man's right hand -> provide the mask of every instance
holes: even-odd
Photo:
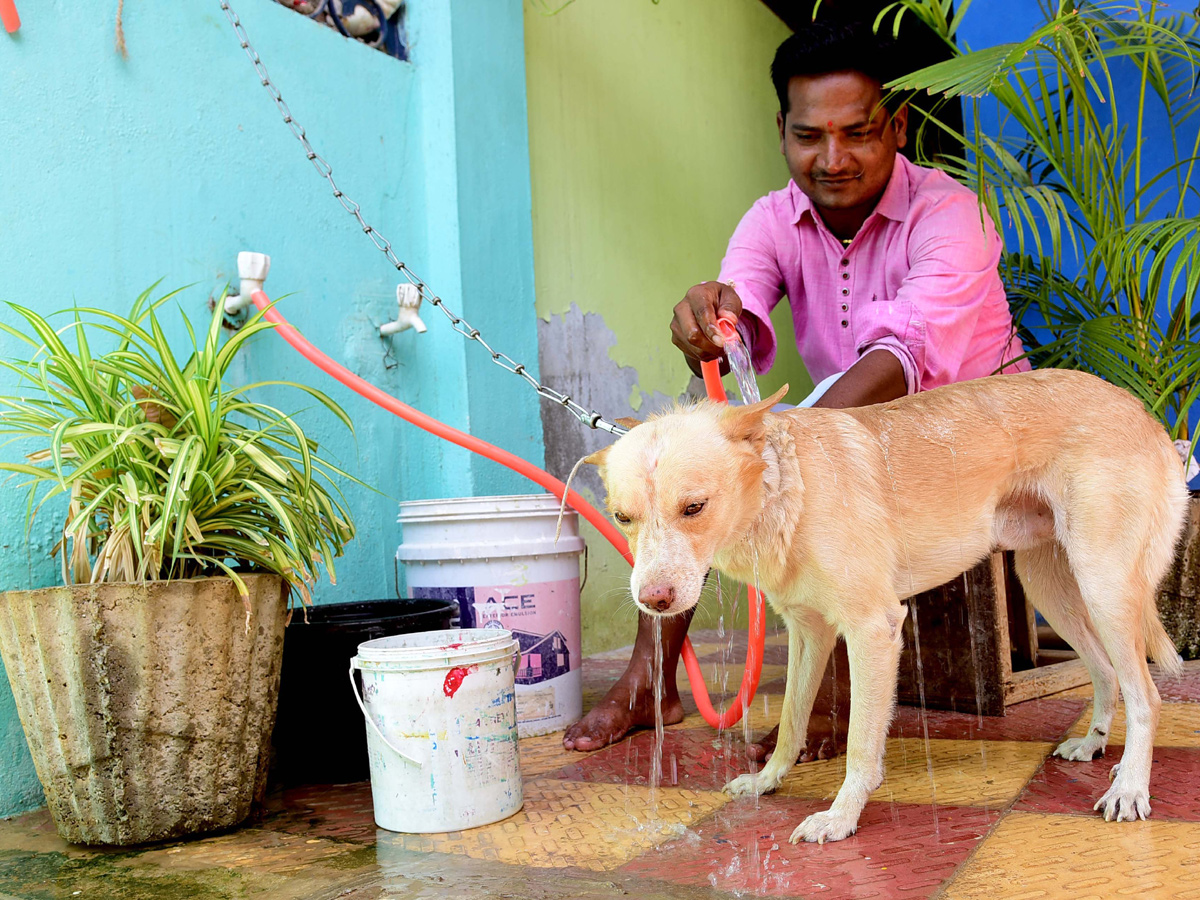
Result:
[[[724,359],[723,340],[717,328],[717,320],[720,316],[739,318],[742,312],[741,300],[731,286],[718,282],[704,282],[689,289],[684,299],[675,306],[671,325],[672,341],[684,354],[690,368],[698,375],[700,371],[700,362],[718,358],[722,360],[722,373],[727,372],[727,363]]]

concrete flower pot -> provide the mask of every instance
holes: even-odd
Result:
[[[1200,496],[1193,492],[1189,505],[1188,521],[1172,567],[1160,586],[1157,601],[1160,616],[1177,649],[1186,660],[1200,657]]]
[[[252,616],[248,630],[243,603],[229,578],[205,578],[146,584],[87,585],[0,593],[0,649],[38,774],[60,836],[75,844],[132,845],[232,827],[244,821],[265,792],[269,745],[276,711],[286,609],[280,577],[267,575],[246,576]]]

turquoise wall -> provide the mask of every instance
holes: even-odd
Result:
[[[393,367],[376,327],[394,316],[396,275],[316,175],[255,76],[216,0],[161,3],[127,0],[123,14],[129,60],[113,50],[114,5],[42,0],[21,5],[23,27],[16,35],[0,37],[0,299],[48,312],[77,304],[124,310],[137,293],[161,278],[165,288],[191,284],[179,303],[193,321],[206,320],[208,297],[236,275],[236,253],[247,248],[272,255],[268,294],[290,294],[280,308],[308,337],[353,371],[433,415],[542,464],[539,408],[531,392],[448,328],[437,310],[423,308],[428,334],[403,333],[392,340]],[[467,0],[413,4],[406,20],[413,62],[401,62],[349,40],[268,0],[237,0],[234,4],[275,81],[344,189],[416,272],[499,347],[537,372],[537,333],[534,306],[522,11],[519,0]],[[353,440],[322,414],[303,419],[326,453],[383,495],[348,486],[360,533],[339,566],[339,585],[316,590],[316,602],[370,599],[392,594],[397,500],[533,490],[523,479],[385,415],[312,369],[272,334],[256,339],[233,373],[238,382],[277,377],[314,384],[344,403],[358,430]],[[39,520],[26,538],[21,493],[9,485],[0,495],[0,589],[35,588],[58,580],[49,552],[57,523],[53,514]],[[5,681],[0,679],[0,816],[41,804],[41,796]],[[17,342],[4,338],[0,354],[17,354]],[[282,391],[273,401],[300,405]]]

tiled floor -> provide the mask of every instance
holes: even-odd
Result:
[[[63,844],[43,811],[0,823],[0,900],[231,898],[384,900],[388,898],[669,898],[752,896],[982,900],[1118,898],[1200,898],[1200,663],[1191,663],[1183,679],[1159,679],[1163,707],[1152,784],[1152,820],[1133,824],[1105,824],[1091,809],[1122,749],[1123,717],[1115,723],[1108,758],[1084,764],[1048,758],[1056,742],[1086,727],[1090,694],[1081,690],[1016,706],[1001,720],[901,708],[888,741],[885,783],[871,798],[855,836],[833,845],[791,845],[786,838],[807,814],[825,808],[845,772],[843,759],[797,766],[773,796],[732,801],[719,788],[745,768],[741,733],[717,735],[693,713],[665,734],[662,787],[647,784],[653,736],[645,731],[611,748],[587,755],[563,751],[558,734],[521,742],[526,806],[510,820],[470,831],[441,835],[401,835],[375,829],[368,784],[309,787],[274,793],[265,820],[228,834],[140,850],[101,852]],[[756,699],[750,724],[757,730],[778,718],[784,648],[776,637],[768,649],[763,698]],[[621,659],[608,656],[585,662],[585,703],[593,702],[622,669]],[[719,681],[723,643],[710,633],[695,640],[711,685]],[[726,683],[737,685],[741,666],[732,665]]]

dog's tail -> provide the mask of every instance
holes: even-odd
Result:
[[[1178,676],[1182,671],[1182,662],[1160,619],[1155,602],[1159,587],[1175,562],[1180,541],[1189,521],[1189,493],[1181,476],[1178,454],[1165,435],[1160,442],[1162,476],[1168,487],[1162,502],[1154,510],[1153,523],[1141,556],[1144,577],[1153,590],[1143,608],[1142,630],[1148,655],[1167,675]]]
[[[1158,615],[1154,602],[1152,598],[1144,607],[1143,618],[1143,630],[1148,654],[1152,660],[1160,666],[1164,673],[1172,677],[1178,677],[1182,672],[1182,660],[1173,642],[1167,633]]]

